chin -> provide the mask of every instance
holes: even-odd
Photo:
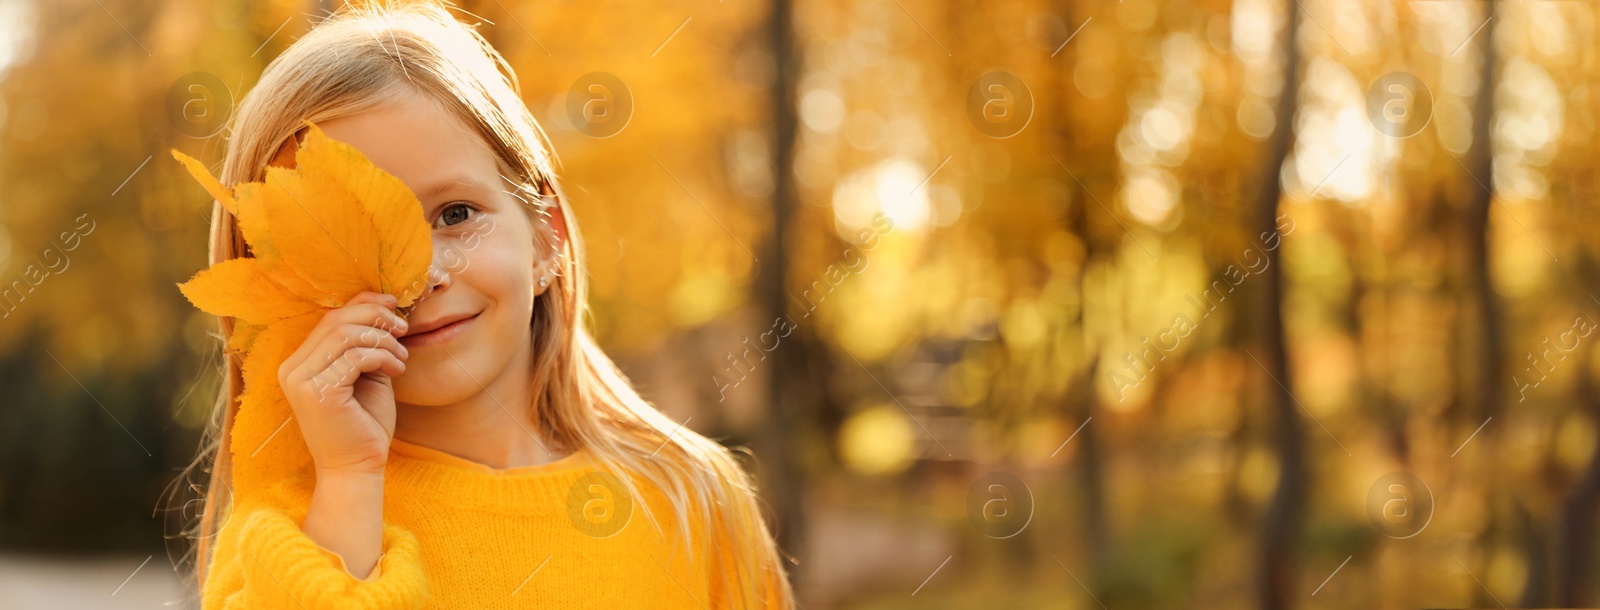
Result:
[[[526,361],[531,350],[531,330],[525,321],[503,332],[494,332],[506,327],[490,316],[481,315],[473,326],[466,328],[464,332],[440,342],[408,345],[410,353],[405,372],[393,380],[396,401],[407,405],[435,407],[457,404],[485,391],[516,362]]]
[[[483,373],[474,369],[469,377],[462,368],[462,364],[475,369],[466,359],[459,365],[445,354],[442,358],[422,358],[419,353],[408,362],[406,372],[392,380],[396,402],[415,406],[436,407],[458,403],[483,390],[473,379],[472,375],[482,379]]]

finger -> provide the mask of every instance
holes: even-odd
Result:
[[[285,366],[290,370],[298,369],[307,361],[315,357],[321,356],[316,365],[325,364],[330,355],[326,350],[317,353],[314,348],[324,343],[329,335],[335,332],[340,325],[356,324],[376,328],[389,335],[403,335],[409,327],[407,323],[386,306],[376,302],[363,302],[350,304],[327,312],[307,336],[301,346],[285,360]]]
[[[349,347],[358,347],[384,349],[390,352],[403,361],[409,357],[409,350],[399,342],[395,335],[381,328],[360,324],[346,324],[330,331],[325,340],[331,344],[336,342]]]
[[[392,377],[402,374],[405,369],[404,363],[389,351],[377,348],[358,348],[348,349],[325,368],[310,376],[310,388],[319,401],[327,392],[352,385],[362,374],[380,371]]]
[[[339,309],[329,313],[335,315],[331,323],[349,323],[360,324],[378,328],[396,335],[403,334],[410,325],[389,306],[384,304],[372,304],[368,303]]]
[[[314,374],[332,365],[337,358],[346,357],[346,352],[354,348],[364,348],[381,349],[389,352],[402,362],[409,357],[409,349],[400,344],[393,334],[374,327],[358,324],[346,324],[330,329],[320,338],[300,366],[309,370]]]
[[[357,318],[365,318],[370,322],[385,318],[382,313],[392,313],[397,305],[396,299],[391,295],[373,292],[362,292],[353,297],[342,306],[328,311],[321,322],[332,324],[352,322],[358,322]]]
[[[398,306],[397,298],[388,294],[368,291],[360,293],[345,303],[344,307],[348,307],[352,305],[370,303],[386,305],[392,308]]]

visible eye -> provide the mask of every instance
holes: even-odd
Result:
[[[434,228],[441,228],[462,223],[470,219],[473,214],[480,210],[464,202],[454,202],[446,206],[439,214],[434,223]]]

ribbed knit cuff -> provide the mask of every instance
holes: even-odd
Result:
[[[345,609],[383,608],[390,609],[422,608],[426,600],[426,587],[419,544],[412,534],[399,527],[385,524],[383,531],[382,557],[369,580],[357,580],[345,568],[305,534],[300,523],[278,509],[260,508],[250,514],[240,533],[240,550],[250,599],[263,601],[268,608]]]
[[[322,553],[339,568],[354,576],[341,555],[325,548],[318,547]],[[370,582],[376,580],[381,575],[382,559],[381,554],[378,561],[366,578],[357,578],[364,582]]]

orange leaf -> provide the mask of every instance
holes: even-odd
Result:
[[[232,334],[227,342],[225,352],[230,353],[248,353],[255,339],[265,328],[264,326],[241,321],[235,323]]]
[[[370,214],[359,202],[348,198],[348,194],[307,180],[302,171],[268,167],[262,202],[273,244],[277,244],[288,266],[318,289],[346,300],[365,290],[380,290],[377,237]]]
[[[257,335],[242,367],[244,391],[231,434],[231,446],[234,456],[236,489],[258,489],[271,481],[304,469],[311,462],[298,426],[290,420],[292,411],[277,381],[278,368],[303,342],[326,311],[319,310],[270,324]]]
[[[217,180],[213,178],[201,162],[173,149],[171,153],[204,188],[231,213],[238,214],[238,207],[232,193]]]
[[[250,258],[238,258],[222,262],[200,272],[187,282],[179,285],[181,292],[198,308],[214,315],[234,317],[254,324],[269,324],[278,320],[312,311],[317,305],[298,298],[262,273],[258,261]]]
[[[265,206],[260,203],[272,195],[269,191],[272,187],[262,183],[240,183],[236,189],[240,200],[252,203],[242,206],[238,226],[255,258],[263,262],[263,271],[287,289],[302,298],[313,301],[325,307],[338,307],[344,301],[331,294],[314,286],[288,266],[281,251],[273,241],[268,225]]]
[[[297,154],[297,164],[307,180],[314,184],[339,184],[368,211],[374,229],[379,236],[378,268],[381,291],[396,295],[402,307],[410,305],[425,287],[426,274],[432,258],[430,225],[420,221],[421,203],[401,180],[373,165],[353,146],[326,137],[320,128],[312,124],[305,141]]]
[[[317,126],[311,123],[304,142],[296,149],[293,167],[269,166],[263,182],[238,183],[231,193],[208,174],[200,163],[175,151],[174,156],[239,219],[238,228],[259,264],[258,273],[283,289],[289,297],[324,307],[338,307],[364,290],[396,295],[402,307],[412,304],[424,290],[432,257],[431,228],[423,217],[421,203],[400,180],[376,167],[351,145],[331,139]]]

